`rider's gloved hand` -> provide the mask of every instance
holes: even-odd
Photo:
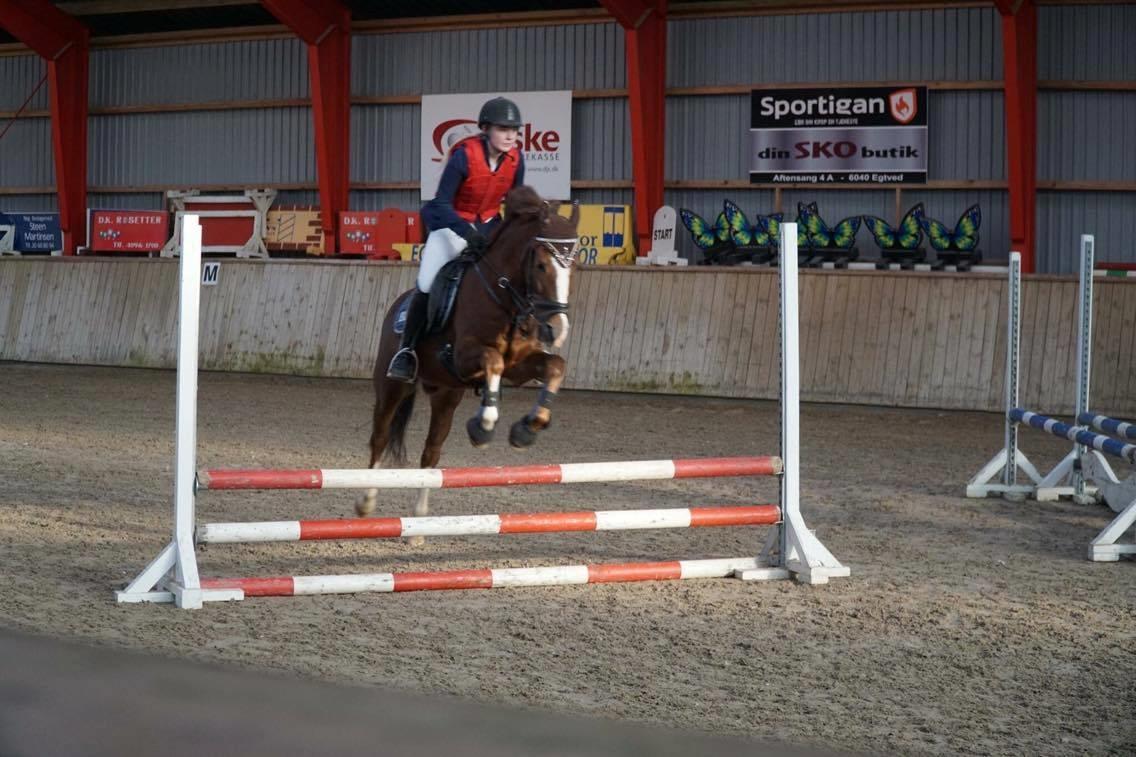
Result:
[[[481,255],[486,251],[488,244],[488,238],[474,227],[464,236],[467,242],[467,246],[463,252],[474,255]]]

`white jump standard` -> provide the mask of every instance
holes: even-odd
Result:
[[[782,373],[781,392],[782,451],[780,456],[632,461],[485,468],[405,469],[207,470],[195,475],[197,361],[201,255],[200,224],[189,214],[184,218],[180,273],[174,538],[152,563],[117,596],[119,602],[174,602],[178,607],[197,608],[205,601],[308,594],[486,588],[729,577],[751,580],[794,578],[803,583],[823,583],[850,573],[807,528],[799,509],[799,383],[796,224],[782,225],[780,280]],[[506,534],[765,525],[773,527],[759,556],[694,560],[356,575],[200,578],[196,561],[195,544],[489,534]],[[781,476],[780,504],[632,510],[206,524],[195,530],[195,495],[201,489],[452,488],[770,475]]]
[[[1089,430],[1088,426],[1131,440],[1136,440],[1136,425],[1088,411],[1091,368],[1092,310],[1094,238],[1085,234],[1081,238],[1076,407],[1077,426],[1019,407],[1021,281],[1019,252],[1011,253],[1008,296],[1009,305],[1005,388],[1006,404],[1004,448],[970,481],[966,491],[967,497],[984,497],[994,493],[1014,500],[1032,496],[1040,501],[1055,499],[1066,494],[1083,503],[1095,502],[1098,495],[1119,515],[1090,544],[1087,557],[1094,561],[1115,561],[1123,554],[1136,554],[1136,544],[1117,542],[1136,522],[1136,473],[1120,481],[1102,452],[1136,465],[1136,445]],[[1044,477],[1018,447],[1017,430],[1020,423],[1074,442],[1073,449]],[[1023,485],[1016,479],[1020,469],[1031,482]]]

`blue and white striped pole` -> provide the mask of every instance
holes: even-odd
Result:
[[[1010,421],[1025,423],[1033,427],[1051,434],[1121,458],[1136,464],[1136,444],[1127,444],[1076,426],[1069,425],[1053,418],[1019,408],[1013,408],[1009,414]]]
[[[1078,415],[1077,420],[1079,424],[1090,426],[1104,432],[1129,439],[1136,440],[1136,423],[1117,420],[1103,415],[1099,415],[1089,412],[1083,412]]]

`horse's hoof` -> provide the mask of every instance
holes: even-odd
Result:
[[[480,418],[476,416],[468,421],[466,425],[467,431],[472,445],[476,448],[480,448],[486,446],[492,441],[494,434],[494,429],[487,430],[482,427]]]
[[[421,547],[425,542],[425,538],[422,536],[412,536],[407,538],[407,542],[410,547]]]
[[[358,517],[364,517],[368,516],[374,512],[376,508],[376,498],[364,497],[355,502],[355,511]]]
[[[509,440],[512,447],[520,449],[526,448],[530,446],[536,441],[538,432],[530,427],[526,419],[522,418],[511,426]]]

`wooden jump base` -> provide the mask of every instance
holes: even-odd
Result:
[[[753,580],[792,578],[816,585],[850,573],[807,528],[800,511],[798,302],[796,224],[783,224],[780,273],[781,315],[781,456],[739,457],[424,470],[196,470],[197,365],[202,230],[195,216],[188,214],[183,218],[179,289],[179,304],[174,539],[116,598],[121,602],[173,602],[180,608],[199,608],[206,601],[243,599],[252,596],[564,585],[588,583],[726,577]],[[702,527],[731,525],[774,525],[759,557],[658,562],[331,576],[202,579],[198,572],[195,538],[202,543],[282,541],[434,535],[463,535]],[[368,488],[452,488],[770,475],[780,476],[780,505],[476,516],[206,524],[195,531],[195,498],[198,490]]]
[[[1107,453],[1136,464],[1136,446],[1090,431],[1087,426],[1130,439],[1136,439],[1136,428],[1131,424],[1088,411],[1091,363],[1094,237],[1082,234],[1079,296],[1076,412],[1078,427],[1019,407],[1021,283],[1020,255],[1012,251],[1009,269],[1005,437],[1004,446],[967,485],[967,497],[984,497],[993,494],[1015,499],[1030,497],[1043,501],[1069,495],[1082,504],[1103,499],[1118,515],[1090,544],[1087,557],[1094,561],[1115,561],[1123,554],[1136,554],[1136,544],[1117,541],[1136,523],[1136,473],[1121,482],[1102,453]],[[1044,477],[1018,447],[1018,424],[1024,424],[1074,442],[1073,449]],[[1016,476],[1021,470],[1031,482],[1020,484]]]
[[[402,488],[428,489],[535,485],[746,476],[772,476],[781,474],[783,464],[781,458],[769,456],[559,464],[504,467],[429,469],[321,469],[299,470],[204,470],[197,474],[198,490],[265,490],[269,489]]]
[[[505,514],[457,516],[402,517],[239,523],[215,523],[201,525],[196,532],[196,543],[238,543],[388,538],[419,536],[447,536],[573,532],[738,526],[751,525],[774,525],[780,521],[780,508],[776,505],[718,507]]]
[[[279,596],[371,592],[388,592],[552,586],[580,584],[720,578],[730,577],[739,572],[761,573],[761,579],[789,578],[788,569],[764,567],[756,558],[738,558],[524,568],[485,569],[430,572],[252,578],[202,578],[202,589],[241,591],[246,596]]]

